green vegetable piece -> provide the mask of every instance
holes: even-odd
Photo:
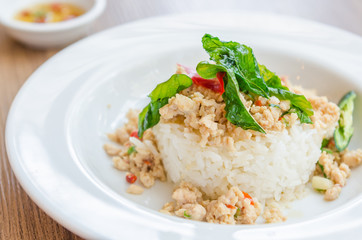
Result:
[[[259,65],[260,71],[265,81],[268,86],[269,90],[271,96],[274,96],[281,100],[289,100],[291,104],[291,109],[287,113],[295,112],[302,123],[306,123],[311,124],[312,122],[310,118],[314,113],[310,102],[302,95],[300,95],[290,92],[288,88],[282,85],[280,78],[274,73],[269,70],[263,65]]]
[[[234,218],[237,218],[240,214],[241,213],[241,209],[239,208],[237,208],[235,215],[234,213]]]
[[[324,166],[322,164],[321,165],[319,161],[317,161],[317,164],[320,168],[322,172],[324,177],[327,178],[327,176],[324,170]]]
[[[302,124],[303,123],[312,124],[312,122],[309,116],[308,116],[302,112],[303,111],[298,108],[293,106],[289,109],[290,110],[284,112],[283,114],[282,112],[281,118],[288,114],[292,113],[296,113]]]
[[[187,214],[186,209],[183,214],[185,218],[191,218],[191,215]]]
[[[203,62],[199,62],[196,68],[197,73],[203,78],[207,79],[211,79],[216,78],[218,72],[226,72],[228,71],[227,68],[217,64],[213,64],[206,61],[201,61]]]
[[[264,129],[257,123],[246,108],[242,102],[240,98],[240,94],[239,90],[240,88],[239,83],[235,74],[236,68],[235,66],[228,65],[221,62],[216,64],[212,64],[204,61],[199,63],[196,69],[200,76],[206,79],[210,79],[215,78],[218,72],[226,72],[227,74],[224,78],[225,91],[223,97],[225,104],[226,118],[232,123],[237,126],[241,127],[246,130],[253,130],[265,133]],[[203,44],[205,49],[210,55],[210,59],[215,60],[221,57],[221,56],[217,54],[217,46],[211,46],[214,41],[220,44],[223,44],[216,38],[212,38],[211,35],[206,34],[203,38]],[[253,88],[254,84],[249,89]],[[264,95],[266,93],[260,93]],[[244,85],[246,83],[241,83]]]
[[[298,116],[298,119],[299,117],[301,123],[313,124],[311,123],[313,123],[308,115],[305,113],[300,109],[294,106],[292,108],[294,111]],[[313,115],[313,114],[314,113],[310,114]],[[299,96],[301,96],[300,94]]]
[[[326,148],[328,145],[330,140],[328,139],[323,139],[321,146],[321,149]]]
[[[284,123],[285,123],[286,127],[289,127],[290,125],[288,121],[284,118],[282,118]]]
[[[223,96],[225,103],[226,118],[232,123],[237,126],[239,126],[244,129],[249,130],[248,129],[261,132],[266,133],[264,129],[259,125],[251,115],[242,102],[240,98],[240,92],[239,94],[238,84],[233,78],[229,78],[228,74],[228,82],[225,89]]]
[[[335,145],[338,151],[342,151],[347,148],[351,139],[353,135],[354,130],[353,125],[353,119],[354,99],[356,98],[356,94],[352,91],[351,91],[344,95],[344,96],[339,103],[340,113],[340,117],[338,122],[338,126],[335,131],[334,134]]]
[[[127,154],[130,155],[135,152],[137,153],[135,146],[132,146],[128,149]]]
[[[260,65],[259,63],[259,67],[261,75],[269,88],[273,88],[286,90],[289,91],[289,90],[287,87],[283,86],[280,79],[276,74],[272,72],[263,65]]]
[[[321,151],[327,152],[329,154],[333,154],[333,151],[327,148],[322,148]]]
[[[222,66],[235,74],[235,77],[240,85],[240,89],[269,99],[269,93],[268,88],[263,79],[260,73],[258,63],[255,57],[251,48],[236,42],[224,42],[219,40],[219,38],[211,36],[210,34],[205,34],[202,39],[203,47],[210,56],[210,60],[213,60],[218,65]]]
[[[149,97],[151,98],[151,102],[145,107],[139,115],[138,132],[138,137],[142,138],[144,131],[154,126],[158,123],[160,119],[160,114],[158,110],[168,103],[169,98],[174,96],[181,91],[191,86],[193,82],[187,75],[181,74],[173,74],[170,79],[165,82],[158,84],[154,90],[150,93]]]
[[[217,72],[227,72],[226,76],[224,77],[225,91],[223,95],[222,94],[225,104],[226,118],[232,123],[237,126],[241,127],[246,130],[253,130],[265,133],[264,129],[257,123],[246,108],[242,102],[240,98],[239,86],[234,73],[228,69],[223,66],[217,64],[213,64],[206,62],[200,62],[196,69],[198,73],[201,77],[210,79],[216,77]]]
[[[270,71],[264,65],[259,65],[255,58],[251,48],[236,42],[224,42],[209,34],[205,34],[202,39],[203,47],[215,63],[200,62],[197,67],[197,71],[200,76],[206,79],[210,79],[215,78],[218,72],[225,72],[224,83],[225,92],[222,94],[225,104],[226,118],[235,125],[247,130],[248,129],[265,133],[264,129],[257,123],[243,103],[240,97],[240,90],[254,99],[259,95],[268,98],[273,95],[282,100],[291,100],[292,110],[297,113],[302,123],[311,123],[309,116],[313,115],[313,111],[311,105],[304,96],[295,94],[291,92],[281,84],[279,77]],[[168,81],[158,85],[150,94],[151,101],[143,110],[139,115],[138,136],[142,137],[144,132],[158,123],[160,119],[159,109],[168,103],[168,99],[184,89],[192,85],[192,81],[188,76],[181,74],[174,74]]]
[[[228,76],[224,77],[225,92],[223,98],[226,104],[226,118],[232,123],[244,129],[249,129],[265,133],[264,129],[255,121],[243,104],[239,95],[239,90],[247,94],[253,98],[260,96],[267,98],[271,96],[275,96],[281,100],[290,100],[293,111],[297,114],[302,123],[312,123],[310,116],[314,115],[310,102],[304,96],[292,93],[289,89],[281,84],[281,80],[277,75],[270,71],[263,65],[259,65],[255,58],[251,48],[236,42],[225,42],[218,40],[220,39],[209,34],[205,34],[202,39],[203,47],[210,56],[210,60],[214,60],[215,64],[204,62],[200,62],[197,67],[197,71],[200,76],[207,79],[215,78],[218,72],[226,72]]]
[[[163,83],[157,85],[155,89],[149,94],[150,99],[151,97],[151,102],[154,102],[162,99],[169,98],[170,98],[174,96],[181,91],[191,86],[193,82],[192,81],[187,75],[181,74],[173,74],[169,80]]]
[[[159,122],[160,118],[159,109],[161,108],[168,103],[168,98],[164,98],[154,102],[149,103],[142,111],[139,115],[138,131],[138,135],[141,139],[142,138],[144,131],[154,126]]]

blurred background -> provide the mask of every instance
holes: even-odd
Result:
[[[0,222],[0,239],[81,239],[65,229],[54,221],[35,205],[22,189],[11,170],[5,150],[4,136],[6,117],[12,101],[19,89],[34,70],[62,48],[37,50],[23,45],[13,40],[6,32],[4,27],[0,25],[0,160],[0,195],[1,199]],[[111,27],[121,25],[128,22],[161,15],[213,10],[223,11],[229,9],[247,11],[254,11],[293,16],[308,19],[337,27],[356,34],[362,36],[362,0],[221,0],[112,0],[108,0],[106,8],[102,14],[94,23],[90,29],[89,35]],[[4,7],[4,0],[0,4],[0,9]]]

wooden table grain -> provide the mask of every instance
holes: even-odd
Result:
[[[53,55],[60,49],[40,51],[28,48],[17,43],[8,37],[2,27],[0,27],[0,182],[0,239],[82,239],[70,232],[53,220],[37,206],[33,202],[27,195],[17,181],[10,167],[6,152],[4,136],[7,113],[16,94],[22,85],[33,71]],[[165,14],[200,11],[236,9],[246,11],[259,11],[271,13],[291,15],[317,21],[335,26],[355,33],[362,36],[362,1],[358,0],[265,0],[224,0],[220,1],[206,0],[108,0],[108,5],[104,14],[97,20],[92,29],[92,33],[127,22],[149,17]]]

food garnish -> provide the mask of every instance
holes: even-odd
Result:
[[[244,192],[242,192],[245,198],[248,198],[250,200],[250,204],[253,205],[254,205],[254,203],[253,199],[248,193]]]
[[[317,162],[318,167],[319,166],[324,177],[325,178],[327,178],[327,176],[324,170],[324,166],[318,161]]]
[[[239,208],[237,208],[235,215],[234,213],[234,218],[237,218],[240,214],[241,213],[241,209]]]
[[[168,99],[175,95],[184,89],[192,85],[192,83],[206,87],[221,93],[225,103],[226,118],[235,125],[241,127],[246,130],[251,129],[259,132],[266,133],[265,131],[255,120],[244,105],[240,97],[240,90],[255,99],[259,96],[267,98],[274,96],[281,100],[289,100],[291,103],[291,109],[286,114],[295,112],[302,123],[312,123],[310,118],[313,114],[313,110],[311,104],[304,96],[293,93],[287,87],[283,86],[279,77],[264,66],[259,64],[256,59],[251,48],[236,42],[223,42],[209,34],[205,34],[202,39],[203,47],[210,56],[210,59],[216,63],[211,63],[204,61],[199,63],[196,68],[197,74],[186,68],[188,76],[181,74],[175,74],[167,81],[158,85],[149,96],[151,99],[151,103],[145,107],[139,116],[139,125],[138,136],[142,137],[144,131],[154,126],[158,123],[160,118],[159,109],[168,103]]]
[[[339,103],[340,113],[340,117],[338,122],[338,126],[335,131],[334,134],[335,146],[340,152],[347,148],[348,145],[352,137],[354,129],[353,126],[353,118],[354,100],[356,97],[356,95],[352,90],[345,95],[344,96]]]
[[[132,173],[128,173],[126,176],[126,181],[131,184],[132,184],[137,180],[137,176],[136,175]]]
[[[324,138],[321,145],[321,149],[324,148],[326,148],[328,145],[330,141],[330,139],[326,139]]]
[[[225,204],[226,207],[230,209],[235,209],[236,207],[230,204]]]
[[[301,123],[311,124],[312,122],[310,118],[314,113],[310,102],[302,95],[296,94],[292,92],[286,87],[282,85],[281,80],[278,76],[269,70],[263,65],[259,65],[260,70],[261,74],[266,82],[270,93],[270,96],[274,96],[281,100],[289,100],[291,103],[291,108],[287,113],[296,113]]]
[[[291,103],[291,110],[288,112],[295,112],[302,123],[312,123],[310,118],[313,114],[313,110],[311,104],[304,96],[293,93],[286,87],[282,85],[279,77],[264,66],[259,64],[256,59],[251,48],[236,42],[224,42],[206,33],[202,39],[203,47],[210,56],[210,59],[216,63],[200,62],[197,67],[197,71],[200,76],[207,79],[215,77],[218,72],[226,72],[227,76],[224,77],[225,91],[223,97],[226,104],[225,110],[227,119],[234,124],[245,129],[249,129],[265,133],[264,129],[256,122],[245,107],[240,98],[239,94],[239,90],[251,96],[255,99],[258,95],[267,98],[274,96],[281,100],[289,100]]]
[[[193,82],[192,82],[191,78],[186,75],[182,74],[173,74],[170,79],[165,82],[158,84],[154,90],[148,95],[151,99],[151,101],[142,111],[139,115],[138,131],[138,135],[141,139],[145,130],[156,125],[160,121],[160,116],[159,109],[168,103],[168,99],[174,96],[181,91],[191,86]]]
[[[130,146],[127,152],[129,156],[130,155],[135,152],[137,152],[135,148],[135,146],[131,146],[131,148]]]
[[[185,70],[187,75],[191,78],[194,84],[207,88],[215,92],[222,94],[225,92],[223,79],[226,73],[220,72],[216,74],[216,78],[212,79],[205,79],[200,76],[195,70],[185,66],[178,64],[178,67],[180,67]]]
[[[140,139],[138,135],[138,132],[137,131],[133,131],[130,135],[130,137],[134,137],[138,139]]]
[[[186,209],[183,214],[185,218],[191,218],[191,215],[187,214],[187,213]]]

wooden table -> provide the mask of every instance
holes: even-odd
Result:
[[[59,50],[51,50],[43,51],[33,50],[16,43],[5,34],[4,29],[0,27],[0,180],[0,199],[0,239],[80,239],[80,238],[59,225],[34,204],[24,191],[17,181],[9,165],[5,147],[4,136],[6,117],[12,101],[19,89],[34,70]],[[108,0],[108,6],[102,17],[95,24],[91,32],[96,32],[113,26],[143,18],[164,14],[194,11],[233,9],[260,11],[298,16],[336,26],[357,34],[362,35],[362,0],[273,0],[257,0],[253,1],[247,0],[224,0],[220,1],[202,0],[114,0]]]

